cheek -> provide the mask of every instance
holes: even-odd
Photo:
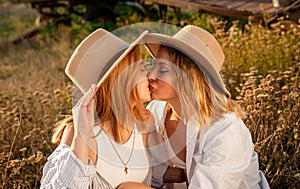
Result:
[[[148,80],[143,80],[145,81],[141,81],[138,85],[138,91],[139,95],[142,100],[150,100],[150,96]]]
[[[172,71],[169,71],[169,72],[161,74],[156,74],[158,75],[157,78],[159,80],[168,84],[168,85],[175,86],[175,85],[177,81],[176,77],[175,76]]]
[[[176,82],[178,82],[177,79],[174,78],[173,75],[168,74],[164,74],[166,75],[159,77],[161,78],[157,78],[159,79],[158,86],[164,90],[170,90],[168,91],[174,90],[175,86],[176,86]]]
[[[166,97],[174,97],[176,96],[176,92],[174,88],[174,85],[172,85],[166,82],[160,82],[159,84],[158,82],[157,88],[161,94],[162,94]]]

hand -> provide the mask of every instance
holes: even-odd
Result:
[[[93,99],[95,92],[96,88],[94,84],[92,84],[91,88],[84,94],[73,108],[72,111],[74,124],[75,130],[75,136],[79,136],[80,135],[84,138],[89,137],[93,137],[93,128],[95,123],[94,116],[94,99]]]
[[[164,178],[164,182],[169,183],[179,183],[187,181],[187,176],[185,170],[180,168],[172,167],[168,167],[167,171],[166,171],[163,180]]]

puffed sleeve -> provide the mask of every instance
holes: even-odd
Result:
[[[55,150],[48,158],[48,160],[44,166],[43,171],[43,175],[41,181],[41,188],[45,189],[66,188],[82,189],[91,187],[102,188],[112,188],[97,172],[95,168],[92,164],[84,165],[76,156],[73,152],[68,145],[63,144],[58,146]]]
[[[228,189],[236,189],[240,187],[244,176],[251,161],[254,149],[250,133],[242,121],[238,119],[235,120],[229,119],[229,121],[223,120],[212,126],[211,130],[215,130],[206,136],[202,136],[198,140],[197,148],[202,142],[203,146],[194,155],[193,159],[195,164],[192,176],[189,185],[189,189]]]

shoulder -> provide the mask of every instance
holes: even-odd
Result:
[[[249,130],[244,123],[241,118],[236,115],[237,114],[233,112],[229,112],[225,114],[223,118],[219,124],[221,125],[222,130],[226,131],[227,130],[231,132],[233,132],[242,135],[246,135],[250,136],[251,135]]]
[[[203,141],[204,139],[206,144],[207,149],[213,146],[219,146],[222,148],[235,148],[239,146],[246,149],[247,147],[250,151],[253,147],[253,144],[251,134],[249,130],[241,119],[234,112],[230,112],[226,114],[225,113],[224,117],[216,121],[203,131],[202,136],[201,136]]]
[[[225,114],[224,117],[214,122],[209,126],[207,130],[208,130],[220,133],[219,134],[228,132],[232,132],[242,134],[246,134],[246,135],[250,134],[250,132],[240,117],[239,117],[233,112],[229,112]]]

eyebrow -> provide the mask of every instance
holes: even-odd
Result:
[[[162,59],[158,59],[154,62],[159,65],[164,65],[168,66],[170,65],[166,62],[164,61],[167,61]]]
[[[150,61],[143,61],[145,60],[141,61],[139,65],[147,66],[152,64],[151,63]]]

